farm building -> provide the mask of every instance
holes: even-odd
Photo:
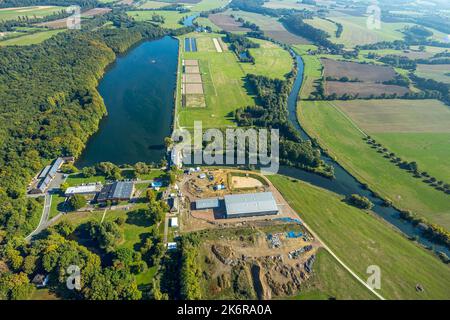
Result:
[[[64,158],[57,158],[53,164],[49,166],[45,167],[39,175],[38,178],[41,179],[36,188],[31,191],[31,193],[37,194],[41,193],[45,193],[50,186],[51,183],[56,175],[57,172],[60,168],[64,162]]]
[[[103,185],[99,184],[90,184],[92,185],[88,185],[72,187],[67,188],[66,193],[65,191],[65,196],[72,196],[76,194],[83,195],[94,195],[100,191],[101,191]]]
[[[196,209],[199,210],[207,209],[218,208],[219,206],[219,199],[217,198],[210,198],[206,199],[202,199],[196,200]]]
[[[170,212],[178,212],[179,210],[179,198],[177,197],[172,197],[168,199],[168,203],[170,210]]]
[[[112,184],[105,185],[101,190],[97,198],[97,202],[101,203],[104,202],[109,201],[113,202],[124,201],[130,200],[134,192],[134,183],[130,182],[117,181]]]
[[[263,215],[273,215],[278,214],[279,211],[275,200],[271,192],[265,192],[261,193],[238,194],[232,195],[225,195],[224,198],[226,210],[226,214],[227,218],[234,218],[254,216]]]

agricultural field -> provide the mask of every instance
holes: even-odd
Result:
[[[450,84],[450,65],[441,65],[437,64],[433,65],[429,64],[418,64],[415,73],[417,76],[433,80]]]
[[[346,169],[360,181],[369,185],[370,189],[390,200],[399,208],[410,210],[424,217],[428,220],[450,229],[450,211],[448,195],[426,184],[420,179],[415,178],[408,172],[399,168],[379,154],[364,141],[365,133],[350,118],[344,111],[347,105],[365,106],[365,112],[379,106],[383,106],[382,100],[356,100],[354,101],[301,101],[298,110],[298,117],[308,134],[317,139],[320,145]],[[395,109],[396,105],[411,104],[415,101],[419,107],[424,101],[410,100],[406,101],[398,100],[387,100],[384,104],[393,103],[391,107]],[[428,126],[419,115],[408,122],[410,128],[418,127],[422,124],[426,127]],[[398,124],[392,126],[386,125],[385,130],[381,129],[384,124],[379,124],[380,130],[377,132],[386,132],[397,128]],[[401,112],[397,112],[397,120],[404,116]],[[361,115],[361,118],[370,119],[375,117]],[[444,117],[445,116],[443,106],[441,106]]]
[[[254,24],[258,25],[265,35],[279,42],[291,45],[292,44],[309,44],[309,41],[290,32],[275,18],[259,14],[241,11],[226,11],[226,14],[231,14],[235,16],[235,18],[241,18]]]
[[[192,11],[197,12],[206,11],[222,7],[227,5],[230,1],[228,0],[201,0],[201,1],[195,4],[191,7],[190,5],[188,6],[191,10]]]
[[[244,73],[261,75],[272,78],[285,79],[286,74],[292,70],[293,66],[293,60],[288,51],[283,49],[277,45],[267,41],[256,39],[251,39],[251,41],[258,43],[261,48],[251,49],[249,50],[251,54],[255,59],[255,64],[245,63],[241,63]]]
[[[65,7],[59,6],[32,6],[30,7],[25,7],[3,8],[0,9],[0,21],[15,20],[25,17],[30,18],[42,18],[49,15],[65,10]]]
[[[215,14],[211,14],[208,18],[213,24],[226,31],[231,32],[245,32],[252,31],[249,29],[244,27],[243,28],[241,23],[236,21],[235,19],[228,14],[222,13],[219,13]]]
[[[40,43],[46,40],[59,33],[65,31],[63,30],[47,30],[49,31],[35,32],[37,33],[26,34],[22,36],[8,39],[1,41],[0,42],[0,46],[11,46],[15,45],[22,46],[36,44]]]
[[[318,8],[312,5],[302,4],[301,1],[297,0],[270,0],[264,3],[264,7],[274,9],[295,9],[302,10],[304,9],[313,10]]]
[[[344,94],[357,94],[361,97],[379,96],[382,94],[396,94],[399,96],[403,95],[409,91],[408,88],[395,85],[386,85],[381,83],[385,81],[393,80],[396,74],[394,68],[387,66],[357,63],[346,61],[338,61],[330,59],[321,59],[324,69],[324,78],[326,79],[330,77],[333,81],[327,80],[325,84],[325,90],[326,94],[336,94],[340,96]],[[345,76],[350,82],[336,81]]]
[[[320,248],[317,254],[317,259],[314,265],[313,275],[310,280],[306,283],[300,294],[289,298],[299,300],[327,300],[331,299],[342,300],[367,300],[378,299],[368,290],[363,286],[354,278],[326,251]]]
[[[268,177],[303,220],[338,257],[363,279],[367,278],[366,268],[371,265],[376,265],[380,267],[382,273],[380,294],[389,299],[449,299],[450,274],[449,266],[445,265],[436,257],[406,238],[375,215],[345,204],[338,195],[297,180],[278,175],[273,175]],[[418,292],[415,288],[418,283],[424,287],[424,292]]]
[[[195,21],[198,25],[206,28],[207,27],[211,28],[212,32],[219,32],[222,30],[208,18],[200,17],[199,17],[195,19]]]

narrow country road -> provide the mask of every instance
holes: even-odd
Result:
[[[28,235],[25,239],[27,241],[31,240],[33,236],[39,233],[44,229],[47,227],[47,223],[49,219],[50,210],[51,206],[52,199],[52,195],[47,192],[45,195],[44,205],[43,210],[39,224],[35,230]]]

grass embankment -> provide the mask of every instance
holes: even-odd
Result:
[[[343,166],[360,181],[368,184],[370,189],[391,200],[399,208],[411,210],[427,219],[450,230],[450,208],[448,195],[431,187],[404,170],[399,168],[369,146],[363,139],[364,135],[355,126],[354,122],[350,122],[349,118],[334,105],[335,102],[323,101],[302,101],[298,110],[299,119],[307,133],[317,139],[320,145],[330,153]]]
[[[345,300],[363,300],[378,299],[371,292],[354,278],[326,251],[322,249],[317,253],[317,259],[313,268],[313,276],[306,284],[299,295],[290,298],[292,299],[305,300],[326,300],[330,299]]]
[[[335,253],[338,257],[363,279],[367,279],[369,275],[366,272],[368,266],[375,265],[379,266],[381,270],[381,288],[378,292],[388,299],[450,299],[450,268],[424,249],[406,238],[378,217],[344,203],[338,195],[302,182],[278,175],[268,177],[272,182],[299,215]],[[417,292],[415,288],[418,283],[424,287],[424,292]]]
[[[300,93],[300,99],[305,99],[309,98],[312,93],[316,91],[316,87],[322,76],[323,67],[318,56],[308,54],[308,49],[313,51],[317,49],[317,47],[313,45],[298,45],[294,46],[294,50],[297,54],[301,56],[304,64],[303,81]]]

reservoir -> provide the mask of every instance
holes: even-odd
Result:
[[[98,89],[105,102],[108,114],[101,122],[98,131],[90,139],[83,153],[77,163],[78,167],[89,166],[102,161],[108,161],[118,164],[133,164],[140,161],[148,163],[153,162],[159,162],[165,154],[164,138],[171,135],[172,116],[174,108],[174,92],[176,84],[176,78],[178,50],[178,40],[167,36],[158,40],[143,42],[132,48],[123,56],[118,57],[114,64],[109,67],[99,84]]]

